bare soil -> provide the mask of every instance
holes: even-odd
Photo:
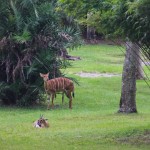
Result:
[[[126,144],[124,143],[129,143],[135,145],[145,144],[150,145],[150,130],[148,131],[146,131],[142,134],[137,135],[123,138],[117,139],[117,141]]]
[[[80,72],[75,75],[77,75],[81,77],[87,77],[91,78],[100,77],[108,77],[121,76],[121,74],[105,73],[101,73],[91,72]]]

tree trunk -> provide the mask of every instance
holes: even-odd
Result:
[[[120,107],[118,112],[127,113],[132,113],[137,112],[136,105],[136,58],[135,54],[136,56],[135,50],[136,52],[136,44],[135,44],[131,42],[127,42],[126,45],[126,54],[124,64],[122,78],[122,89],[120,101]]]
[[[91,27],[87,26],[87,39],[90,40],[94,40],[96,36],[95,34],[95,30]]]
[[[135,46],[136,52],[135,50],[136,54],[136,79],[144,79],[144,72],[142,68],[142,61],[141,57],[140,48],[139,46],[135,44]]]
[[[95,39],[95,29],[94,28],[89,26],[88,24],[87,26],[87,38],[88,40]],[[87,13],[87,20],[91,17],[92,13]]]

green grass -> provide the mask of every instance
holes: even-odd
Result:
[[[106,45],[84,45],[86,46],[82,46],[80,49],[70,52],[73,54],[71,55],[76,55],[81,57],[81,61],[77,61],[73,62],[73,65],[74,69],[72,68],[68,71],[71,71],[68,73],[72,73],[80,71],[87,72],[103,72],[103,73],[107,72],[114,73],[112,72],[121,73],[122,71],[122,67],[124,56],[124,50],[122,47]]]
[[[121,74],[122,70],[124,56],[119,47],[107,45],[86,45],[75,51],[70,51],[71,55],[80,56],[81,61],[72,61],[73,67],[64,71],[70,75],[68,75],[78,79],[80,86],[76,85],[75,98],[73,101],[73,110],[68,110],[68,101],[65,97],[65,103],[61,105],[61,96],[58,95],[54,105],[60,106],[52,110],[46,110],[46,106],[37,106],[29,108],[4,107],[0,106],[0,121],[1,125],[0,130],[0,150],[30,150],[34,149],[39,150],[41,149],[46,150],[107,150],[129,150],[127,149],[136,150],[150,150],[150,90],[143,80],[137,82],[137,104],[138,114],[117,114],[121,89],[121,76],[108,78],[103,77],[93,78],[81,78],[75,74],[82,71],[87,72],[104,72]],[[42,114],[49,119],[50,128],[44,129],[33,128],[32,123],[34,121],[41,115]],[[146,70],[149,75],[150,73]]]

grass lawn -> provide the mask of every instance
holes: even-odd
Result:
[[[55,105],[59,106],[52,110],[46,110],[46,106],[38,106],[30,108],[0,107],[0,121],[1,125],[0,130],[0,150],[34,150],[32,149],[41,150],[39,149],[48,150],[110,150],[150,150],[150,90],[144,81],[137,81],[137,104],[138,114],[117,114],[121,90],[121,76],[108,78],[104,77],[88,78],[79,77],[76,73],[83,72],[112,73],[121,74],[123,65],[124,55],[121,49],[121,47],[109,45],[85,45],[76,50],[70,52],[71,55],[80,56],[81,60],[72,62],[72,67],[65,70],[65,73],[79,80],[80,86],[76,85],[75,98],[73,101],[73,110],[68,110],[68,100],[66,97],[63,106],[61,103],[61,97],[59,94],[55,101]],[[41,113],[49,120],[50,128],[46,129],[33,128],[32,123],[34,121],[40,116]],[[150,78],[150,73],[145,67],[145,70]]]

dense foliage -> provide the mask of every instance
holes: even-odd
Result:
[[[102,33],[106,36],[111,37],[117,37],[124,39],[128,38],[130,41],[138,43],[140,42],[140,46],[147,57],[149,60],[150,58],[150,1],[148,0],[112,0],[114,1],[108,0],[99,0],[94,1],[82,0],[78,3],[77,3],[73,0],[59,0],[60,3],[63,8],[67,14],[74,16],[78,21],[79,23],[87,25],[95,28],[98,32]],[[89,17],[87,17],[87,14],[89,14]]]
[[[6,104],[29,105],[35,102],[38,97],[40,88],[43,81],[40,79],[39,74],[41,72],[46,72],[50,71],[51,75],[51,79],[53,77],[61,76],[60,68],[66,67],[66,63],[58,57],[63,49],[76,46],[79,41],[79,32],[76,25],[72,27],[68,25],[66,28],[62,20],[62,14],[55,12],[55,2],[51,0],[47,0],[43,1],[38,0],[34,1],[30,0],[16,0],[4,1],[0,0],[1,3],[0,8],[1,13],[0,14],[0,99]]]

